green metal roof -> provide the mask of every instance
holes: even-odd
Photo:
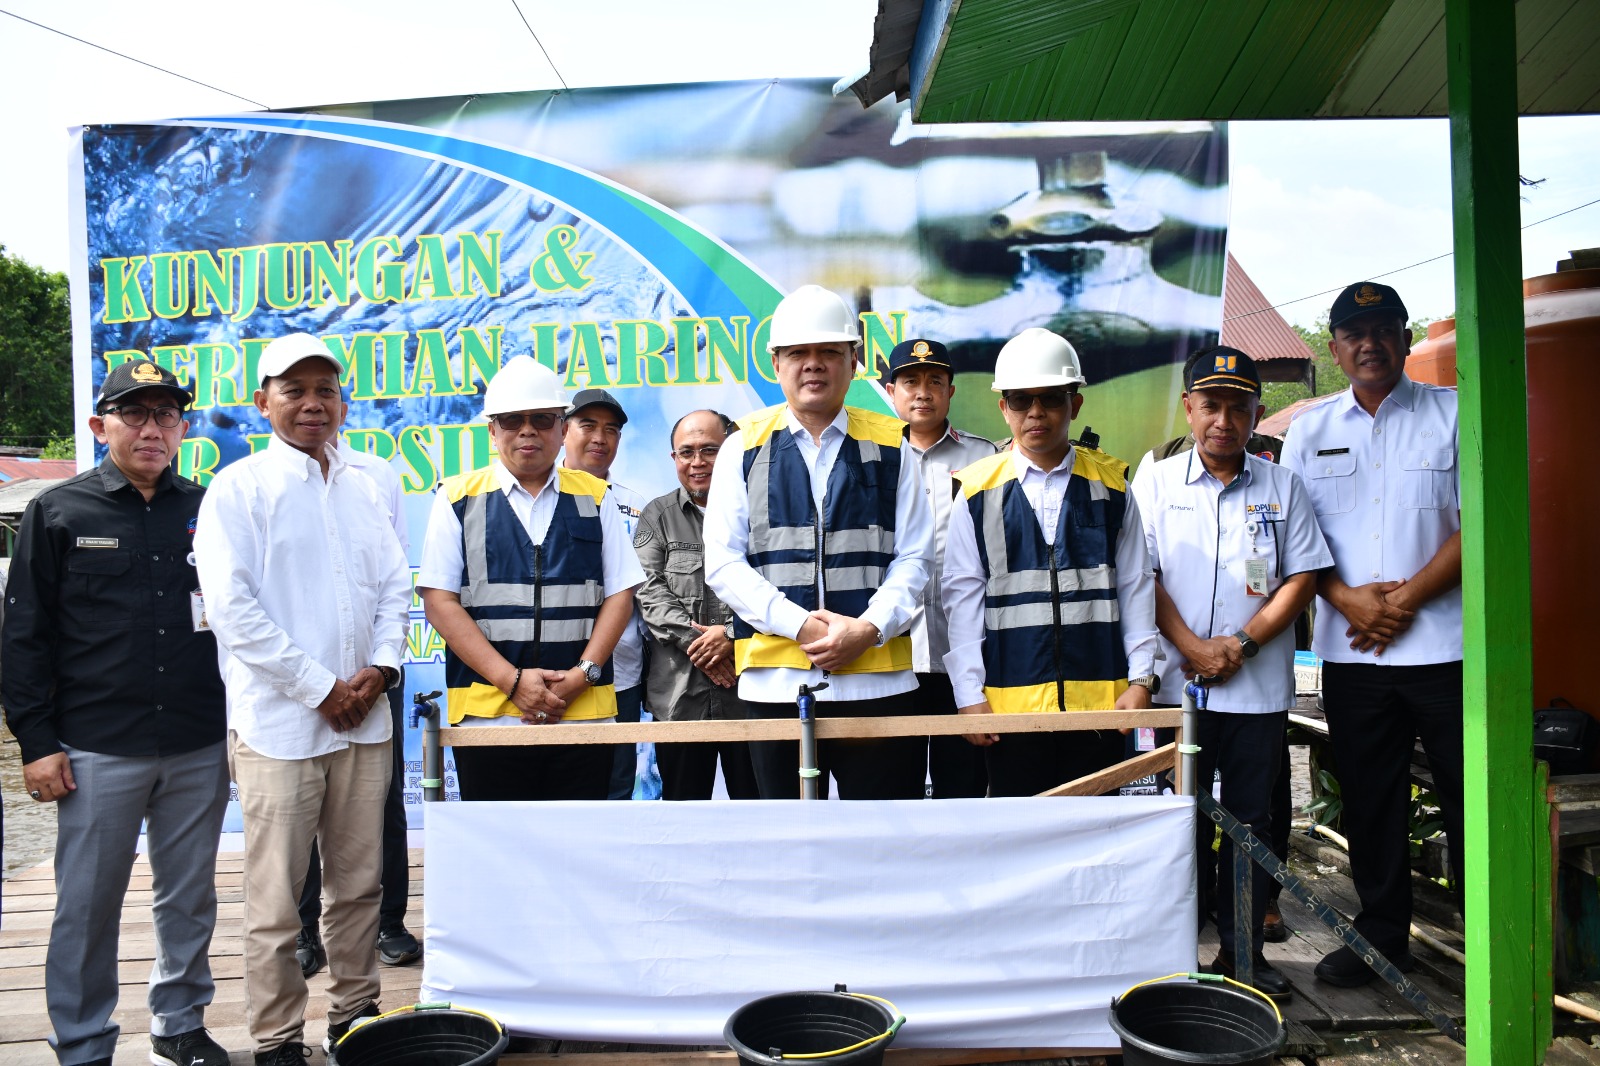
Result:
[[[866,104],[891,93],[909,98],[917,122],[1200,119],[1225,120],[1441,116],[1447,113],[1444,0],[881,0],[869,73],[852,87]],[[1600,108],[1600,0],[1521,0],[1516,5],[1519,69],[1518,110],[1526,115],[1593,112]]]

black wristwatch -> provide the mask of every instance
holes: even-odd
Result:
[[[395,687],[399,680],[399,672],[391,667],[380,665],[375,665],[375,669],[379,671],[384,680],[384,687],[386,691]]]
[[[580,660],[576,665],[576,669],[580,670],[590,686],[594,686],[600,683],[603,671],[599,665],[587,660]]]
[[[1240,642],[1242,655],[1246,659],[1250,659],[1256,656],[1260,649],[1260,644],[1242,629],[1232,635]]]

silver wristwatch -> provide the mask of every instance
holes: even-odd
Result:
[[[586,660],[580,660],[576,665],[576,669],[582,672],[588,684],[594,686],[599,684],[602,676],[602,670],[599,664]]]

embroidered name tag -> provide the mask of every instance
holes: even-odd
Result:
[[[1272,502],[1270,503],[1247,504],[1245,510],[1247,517],[1255,517],[1268,521],[1275,521],[1279,520],[1281,513],[1280,503]]]
[[[93,537],[77,537],[76,542],[77,548],[98,549],[113,549],[118,548],[120,542],[118,538]]]

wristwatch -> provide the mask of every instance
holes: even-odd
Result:
[[[1240,642],[1242,655],[1246,659],[1250,659],[1256,656],[1260,649],[1260,644],[1242,629],[1232,635]]]
[[[380,673],[383,678],[385,690],[393,689],[399,680],[399,673],[394,668],[382,665],[374,666]]]
[[[724,628],[726,636],[729,641],[732,641],[736,639],[734,626],[731,622],[726,624]]]
[[[602,672],[601,667],[597,664],[587,660],[580,660],[576,665],[576,669],[580,670],[590,686],[594,686],[600,683]]]
[[[1150,694],[1154,695],[1158,693],[1160,688],[1160,677],[1157,673],[1128,679],[1130,686],[1135,685],[1146,687]]]

